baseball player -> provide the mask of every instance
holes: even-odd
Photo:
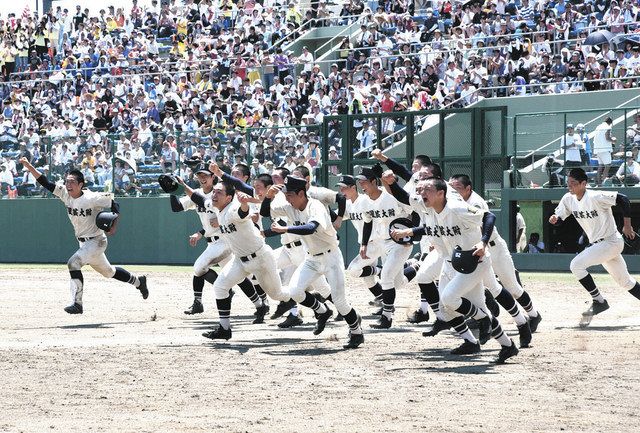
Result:
[[[262,206],[270,206],[272,216],[286,218],[290,225],[283,227],[275,222],[270,229],[279,233],[292,233],[300,235],[305,249],[305,257],[292,276],[289,287],[292,298],[301,304],[316,311],[317,321],[313,334],[318,335],[324,330],[327,320],[334,314],[326,305],[307,292],[312,282],[320,278],[327,278],[331,288],[331,298],[338,311],[344,318],[349,327],[349,337],[347,343],[343,346],[345,349],[356,348],[364,342],[361,325],[361,318],[348,302],[345,295],[343,259],[338,244],[337,236],[326,207],[319,201],[307,196],[307,183],[305,179],[287,176],[284,189],[280,186],[272,186],[266,196]],[[288,204],[282,205],[273,205],[269,203],[282,188]]]
[[[451,354],[468,354],[480,352],[480,344],[465,323],[464,317],[474,317],[481,325],[481,335],[487,332],[486,324],[490,324],[490,333],[502,346],[496,362],[503,363],[510,357],[517,355],[518,349],[511,339],[504,333],[497,318],[491,316],[486,307],[482,282],[485,272],[490,266],[486,246],[489,241],[495,220],[495,216],[489,212],[484,212],[459,200],[447,199],[447,184],[443,179],[428,178],[421,190],[425,206],[433,210],[425,218],[428,224],[421,228],[422,234],[437,234],[448,257],[453,257],[454,250],[473,251],[473,256],[482,259],[475,270],[469,273],[464,273],[454,268],[451,262],[445,260],[440,278],[440,312],[443,316],[464,340],[463,344],[452,350]],[[390,234],[395,237],[403,237],[413,233],[412,229],[394,231]]]
[[[409,207],[401,203],[385,190],[379,186],[379,179],[382,169],[379,165],[372,168],[364,167],[356,178],[361,189],[368,198],[366,202],[367,207],[363,211],[363,231],[360,250],[360,254],[349,264],[347,271],[354,276],[360,275],[364,267],[376,265],[379,257],[382,261],[382,270],[380,274],[383,302],[383,310],[378,323],[371,325],[374,329],[389,329],[392,324],[396,291],[405,284],[404,271],[404,264],[411,254],[411,245],[397,243],[389,237],[389,226],[394,219],[408,216],[410,211]]]
[[[363,226],[363,213],[368,207],[367,203],[368,197],[364,194],[359,194],[356,185],[356,179],[350,175],[344,175],[340,177],[339,181],[336,185],[347,200],[344,219],[350,220],[357,233],[359,244],[362,240]],[[382,287],[377,277],[382,269],[374,264],[369,266],[364,267],[358,276],[362,278],[368,289],[374,296],[375,299],[372,305],[377,303],[382,304]],[[353,260],[360,260],[359,255]]]
[[[204,237],[208,243],[207,247],[194,263],[193,289],[194,295],[194,301],[191,307],[183,313],[190,315],[203,313],[204,309],[202,301],[202,294],[205,281],[213,285],[218,275],[211,267],[217,264],[222,267],[231,260],[232,255],[228,247],[220,238],[220,230],[218,225],[214,227],[217,214],[214,209],[208,209],[193,202],[188,196],[178,197],[171,193],[170,198],[172,212],[178,212],[190,210],[195,210],[201,221],[202,229],[189,237],[189,244],[195,247],[198,241]],[[194,190],[206,198],[210,199],[214,184],[217,179],[204,162],[193,169],[201,188]],[[259,306],[256,310],[256,318],[253,323],[263,323],[265,315],[268,309],[262,307],[263,301],[257,302],[258,295],[252,284],[247,278],[238,284],[241,289],[253,303]]]
[[[591,244],[572,260],[570,266],[571,271],[581,284],[591,294],[593,301],[589,309],[583,313],[580,326],[588,326],[594,316],[608,309],[609,305],[598,289],[592,277],[587,270],[591,266],[601,264],[617,283],[635,297],[640,299],[640,284],[630,276],[625,262],[621,254],[624,247],[624,242],[616,227],[611,208],[616,204],[622,211],[624,221],[622,231],[627,238],[634,239],[636,235],[631,224],[630,211],[630,202],[626,196],[614,191],[592,190],[587,188],[588,178],[583,168],[573,168],[569,173],[567,184],[569,193],[565,194],[549,219],[550,223],[554,225],[572,215],[590,240]]]
[[[264,243],[264,239],[250,217],[249,206],[250,196],[239,191],[236,195],[236,190],[230,182],[220,181],[213,188],[210,199],[206,200],[202,194],[194,191],[179,179],[184,186],[185,192],[193,202],[200,206],[216,209],[218,213],[217,224],[219,225],[221,237],[234,255],[233,259],[225,265],[214,284],[214,289],[220,321],[218,328],[202,334],[205,338],[229,340],[232,336],[230,321],[231,297],[229,292],[232,287],[243,280],[248,276],[254,274],[261,286],[271,298],[284,301],[290,300],[290,296],[282,288],[280,279],[277,273],[273,271],[275,267],[275,260],[270,247]],[[255,301],[256,308],[266,308],[261,302]],[[239,199],[233,199],[237,195]]]
[[[512,316],[518,327],[520,338],[520,347],[528,347],[531,338],[531,334],[541,321],[541,316],[533,306],[532,300],[528,294],[517,281],[514,264],[506,243],[498,233],[498,229],[494,228],[487,247],[491,254],[491,260],[492,268],[487,273],[484,284],[499,304]],[[467,204],[474,206],[485,212],[489,211],[488,205],[482,197],[472,190],[472,184],[469,176],[462,174],[457,174],[450,178],[449,185],[458,192]],[[529,316],[529,322],[525,317],[515,303],[516,298]],[[495,279],[496,274],[504,287]]]
[[[278,269],[282,271],[281,281],[284,285],[288,284],[295,268],[302,262],[304,255],[301,241],[297,235],[291,234],[284,234],[281,239],[282,246],[275,251]],[[214,162],[210,167],[224,180],[231,182],[237,189],[255,198],[256,202],[249,205],[257,207],[255,214],[261,226],[261,216],[269,217],[269,215],[261,215],[260,204],[267,190],[273,183],[272,176],[265,174],[259,175],[252,187],[238,178],[224,174]],[[277,325],[281,328],[288,328],[303,324],[295,304],[292,308],[290,302],[281,302],[271,317],[275,319],[283,315],[290,306],[289,314],[285,320]],[[328,296],[331,290],[325,278],[321,278],[312,283],[312,288],[323,296]],[[282,185],[281,176],[285,169],[276,169],[276,178]],[[270,229],[261,230],[266,237],[277,234]],[[280,194],[278,197],[285,203],[284,194]]]
[[[141,292],[143,299],[147,299],[149,294],[146,280],[146,276],[137,277],[121,267],[115,267],[110,264],[105,254],[108,243],[105,232],[96,226],[96,217],[104,208],[110,208],[112,212],[119,214],[119,204],[113,200],[113,195],[109,193],[100,193],[84,190],[85,182],[83,174],[77,170],[72,170],[65,176],[64,183],[56,184],[49,181],[45,176],[32,166],[27,158],[23,157],[19,161],[31,173],[38,183],[48,190],[65,204],[74,232],[79,244],[79,248],[71,257],[67,263],[70,275],[71,304],[63,309],[70,314],[83,314],[83,275],[81,271],[83,266],[88,265],[105,277],[131,284]],[[116,232],[114,225],[109,234]]]

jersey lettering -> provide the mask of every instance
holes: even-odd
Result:
[[[233,233],[237,231],[237,229],[234,223],[230,223],[229,225],[221,225],[220,228],[221,233],[225,234],[229,234]]]
[[[451,227],[447,226],[434,225],[432,226],[425,226],[425,231],[427,236],[440,237],[449,237],[460,236],[462,235],[460,227],[456,225]]]
[[[395,217],[395,209],[388,209],[384,210],[372,210],[365,212],[373,219],[380,218],[384,218]]]
[[[574,218],[579,219],[590,219],[597,218],[599,215],[597,210],[594,210],[590,211],[572,211]]]
[[[76,208],[67,207],[68,214],[72,216],[77,216],[88,217],[92,216],[92,209],[88,209]]]

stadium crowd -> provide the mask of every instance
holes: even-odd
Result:
[[[2,68],[0,134],[4,168],[0,172],[1,194],[28,195],[39,189],[15,161],[25,155],[54,179],[72,166],[81,168],[90,186],[135,195],[152,192],[158,172],[177,171],[187,180],[193,176],[181,162],[198,154],[204,159],[216,159],[227,169],[237,162],[247,163],[254,175],[285,165],[307,164],[313,170],[321,165],[319,126],[326,115],[394,112],[467,106],[481,98],[636,87],[640,73],[639,9],[637,2],[609,0],[576,2],[541,0],[408,1],[404,0],[367,1],[351,0],[337,6],[323,1],[192,0],[160,2],[153,0],[124,10],[110,6],[93,13],[79,5],[73,10],[58,8],[40,16],[27,10],[0,20],[0,64]],[[287,50],[288,44],[314,27],[350,24],[360,27],[336,47],[337,58],[326,68],[305,46],[298,53]],[[360,151],[383,145],[370,121],[354,121]],[[383,122],[381,139],[402,130],[402,116]],[[341,158],[340,134],[334,128],[329,144],[329,160]],[[604,29],[612,33],[589,46],[589,39]]]

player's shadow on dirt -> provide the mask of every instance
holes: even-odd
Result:
[[[613,331],[637,331],[639,327],[635,326],[618,325],[610,326],[593,326],[581,327],[578,325],[574,326],[558,327],[553,328],[556,330],[568,330],[591,331],[606,331],[604,332]]]
[[[213,341],[204,345],[216,350],[229,350],[236,351],[241,354],[247,353],[250,349],[259,349],[259,350],[272,347],[305,343],[309,340],[298,338],[270,338],[266,339],[257,339],[250,342],[235,342]],[[267,351],[266,353],[271,353]]]
[[[57,329],[110,329],[118,325],[125,325],[147,323],[147,321],[137,321],[133,322],[115,322],[99,323],[79,324],[71,325],[51,326],[41,327],[19,328],[19,330],[34,330]]]
[[[413,370],[424,370],[447,373],[466,374],[495,374],[499,372],[495,370],[496,364],[492,362],[486,362],[486,357],[489,353],[497,355],[497,351],[484,351],[481,353],[463,356],[450,354],[450,349],[442,349],[434,348],[432,349],[425,349],[419,352],[402,352],[388,353],[375,360],[383,362],[388,362],[392,357],[396,358],[411,359],[424,363],[426,365],[419,367],[406,367],[390,368],[389,371]],[[441,362],[445,362],[448,364],[440,365]]]

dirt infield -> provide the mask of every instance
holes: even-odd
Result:
[[[181,313],[191,302],[191,276],[188,268],[134,268],[148,271],[151,296],[145,303],[132,287],[101,277],[92,271],[85,271],[85,314],[71,317],[62,311],[69,298],[67,272],[63,266],[29,267],[5,267],[1,268],[0,432],[340,432],[497,431],[640,431],[639,405],[640,385],[640,303],[613,284],[609,276],[595,276],[612,308],[595,319],[586,331],[576,328],[582,310],[586,307],[587,295],[568,274],[524,274],[524,282],[544,318],[531,347],[505,365],[493,365],[499,346],[492,340],[477,357],[453,357],[447,352],[460,342],[449,332],[430,339],[420,336],[425,327],[406,324],[406,312],[417,304],[418,290],[414,284],[399,293],[394,330],[383,331],[366,330],[366,345],[355,351],[340,350],[346,331],[345,322],[331,323],[320,337],[313,336],[311,314],[305,310],[305,326],[280,331],[270,319],[263,325],[251,325],[253,307],[240,292],[234,299],[233,340],[216,344],[199,335],[217,322],[211,286],[205,287],[205,314],[192,318]],[[357,281],[349,280],[350,298],[365,317],[365,328],[373,321],[366,291]],[[510,335],[517,339],[515,324],[502,313],[501,318]]]

